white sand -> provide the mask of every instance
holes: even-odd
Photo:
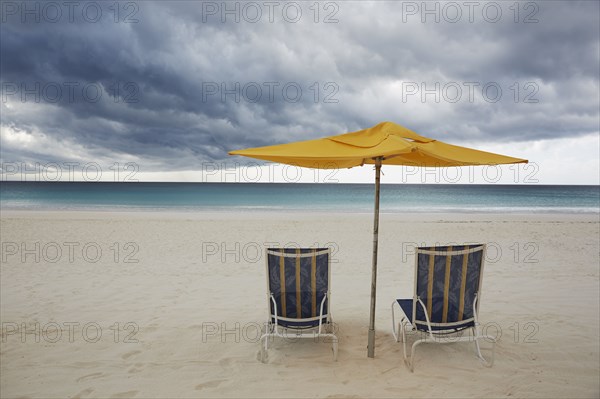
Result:
[[[366,358],[370,284],[372,225],[371,214],[225,214],[2,212],[1,223],[2,258],[1,269],[1,397],[503,397],[599,397],[599,345],[599,215],[381,215],[376,359]],[[390,303],[396,296],[411,297],[414,258],[405,252],[414,243],[489,242],[480,317],[490,333],[502,328],[493,368],[483,368],[475,357],[472,344],[425,345],[418,348],[414,375],[402,364],[402,348],[391,337]],[[276,341],[267,364],[257,362],[256,326],[266,319],[264,248],[266,243],[335,246],[332,280],[332,308],[339,335],[339,362],[333,362],[328,343]],[[139,263],[125,263],[125,255],[138,251],[129,259]],[[103,251],[94,264],[96,247]],[[94,342],[99,327],[103,334]]]

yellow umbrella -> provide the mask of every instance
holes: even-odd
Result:
[[[380,176],[382,164],[438,167],[527,163],[527,160],[491,153],[449,144],[422,136],[406,128],[391,122],[383,122],[373,127],[354,132],[312,140],[234,151],[229,152],[230,155],[239,155],[269,161],[311,168],[330,169],[349,168],[366,164],[374,164],[376,173],[375,182],[375,204],[372,271],[370,322],[368,340],[368,357],[374,357],[375,326],[375,309],[377,266],[379,210]]]

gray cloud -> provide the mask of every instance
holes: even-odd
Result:
[[[521,2],[515,11],[514,2],[478,3],[471,20],[465,3],[426,3],[439,14],[424,13],[422,2],[319,2],[318,23],[313,3],[276,3],[271,23],[265,3],[227,3],[230,10],[238,9],[239,23],[234,12],[221,21],[222,2],[187,2],[125,2],[116,16],[107,3],[91,2],[102,10],[102,18],[94,24],[88,20],[96,14],[80,12],[89,3],[79,2],[71,22],[65,12],[57,23],[43,13],[44,3],[39,3],[39,23],[33,14],[23,15],[22,2],[4,2],[0,27],[2,102],[2,160],[52,162],[82,157],[109,159],[134,159],[154,170],[192,169],[200,162],[225,159],[228,150],[312,138],[368,127],[384,120],[393,120],[418,132],[452,142],[465,140],[485,142],[526,141],[576,136],[598,132],[599,46],[598,2]],[[457,4],[462,16],[454,23],[453,4]],[[292,23],[297,7],[303,14]],[[15,139],[15,132],[33,139]],[[500,6],[502,16],[490,12]],[[257,18],[255,5],[260,6],[261,16]],[[138,22],[123,22],[127,15]]]

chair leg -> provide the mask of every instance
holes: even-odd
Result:
[[[398,328],[401,332],[401,334],[399,334],[398,339],[401,341],[399,342],[404,342],[406,339],[406,331],[407,325],[405,321],[405,318],[398,323]]]
[[[263,363],[267,363],[268,359],[268,342],[270,334],[268,331],[267,333],[263,334],[263,335],[260,340],[260,350],[257,356],[257,359]]]
[[[334,334],[335,330],[333,323],[334,322],[329,322],[325,324],[325,332],[329,334]]]
[[[475,343],[477,356],[481,362],[482,362],[485,367],[492,367],[494,362],[495,352],[495,345],[496,341],[493,337],[485,336],[479,336],[475,338]],[[492,342],[492,350],[491,357],[489,361],[483,357],[480,346],[479,341],[479,339],[486,339],[486,338],[491,340]]]
[[[480,335],[480,333],[475,327],[473,330],[476,356],[482,362],[485,367],[492,367],[495,355],[495,347],[496,339],[493,337],[485,335]],[[411,372],[414,372],[414,358],[417,346],[428,341],[426,339],[420,339],[414,342],[411,349],[410,357],[407,356],[406,324],[401,321],[399,327],[403,344],[403,354],[404,362]],[[482,339],[490,340],[492,343],[492,352],[489,361],[482,355],[479,340]]]
[[[409,369],[410,372],[414,372],[414,360],[416,349],[417,346],[426,341],[422,339],[419,340],[415,341],[412,346],[410,359],[406,357],[406,352],[405,350],[404,357],[405,363]],[[404,343],[404,347],[406,348],[406,346]]]
[[[392,325],[392,331],[396,342],[399,342],[399,328],[397,331],[396,327],[395,318],[394,307],[394,303],[396,303],[396,301],[393,301],[391,305]]]
[[[274,325],[270,323],[266,323],[266,329],[265,333],[261,336],[260,341],[260,350],[257,356],[258,360],[263,363],[267,363],[268,359],[268,354],[269,340],[273,337],[275,333],[274,329]]]
[[[332,345],[333,355],[334,361],[337,361],[338,357],[338,340],[336,336],[334,334],[332,337]]]
[[[475,349],[476,355],[485,367],[490,367],[493,365],[495,352],[495,347],[496,339],[490,336],[481,335],[481,331],[479,329],[478,325],[475,325],[471,330],[474,337]],[[481,352],[481,348],[479,342],[480,339],[489,339],[492,343],[492,349],[491,360],[489,361],[485,359]]]
[[[402,333],[401,335],[402,328],[402,324],[400,323],[398,323],[397,328],[394,329],[394,334],[395,342],[402,342]],[[396,334],[396,330],[398,331]]]
[[[394,304],[398,304],[396,303],[398,302],[394,301],[391,306],[392,320],[392,331],[396,342],[403,342],[403,332],[405,324],[405,320],[407,320],[404,314],[403,313],[399,323],[396,324],[395,319]]]
[[[406,353],[407,353],[406,342],[406,336],[404,324],[400,324],[402,338],[403,348],[403,355],[404,361],[407,366],[409,366],[409,362]]]

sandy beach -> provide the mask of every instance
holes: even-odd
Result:
[[[594,398],[600,395],[599,215],[385,214],[381,217],[375,360],[366,357],[370,286],[372,214],[274,213],[23,212],[3,210],[0,223],[2,237],[1,306],[2,337],[0,378],[2,398],[251,397],[551,397]],[[487,242],[488,248],[480,316],[488,334],[499,336],[494,367],[483,368],[475,357],[472,344],[424,345],[418,348],[414,374],[402,362],[402,346],[394,341],[391,331],[390,305],[394,298],[412,296],[415,245]],[[332,310],[339,339],[339,361],[333,362],[328,343],[276,341],[270,350],[268,365],[257,362],[259,328],[266,319],[265,251],[266,246],[333,246],[332,285]]]

